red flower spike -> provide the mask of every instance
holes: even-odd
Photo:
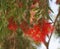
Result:
[[[52,33],[54,29],[53,25],[50,25],[52,24],[47,21],[48,20],[43,19],[42,20],[38,22],[38,27],[39,25],[41,33],[40,37],[40,41],[43,42],[45,41],[45,38],[47,34]]]
[[[34,41],[39,42],[43,42],[44,43],[45,42],[45,38],[47,34],[51,33],[54,29],[53,25],[50,25],[52,24],[47,21],[48,20],[43,19],[42,22],[41,22],[38,24],[33,25],[33,27],[32,28],[28,28],[30,27],[26,24],[28,23],[22,23],[21,26],[22,30],[27,33],[25,33],[25,34],[30,36]],[[27,26],[29,27],[24,27]],[[27,28],[29,29],[26,29]],[[26,30],[27,30],[27,31],[26,32]]]
[[[44,42],[45,40],[45,35],[44,35],[40,32],[39,34],[37,31],[37,34],[33,34],[32,39],[37,42]]]
[[[18,23],[14,23],[16,22],[12,20],[15,18],[11,17],[10,17],[8,21],[9,22],[8,27],[9,30],[16,31],[18,27],[17,24]]]
[[[38,42],[42,41],[41,42],[45,41],[45,36],[40,30],[39,26],[38,25],[34,25],[33,28],[31,28],[29,29],[27,34],[35,41]],[[41,36],[41,34],[42,34],[42,35]]]
[[[42,33],[44,33],[46,35],[52,32],[53,25],[50,24],[52,23],[50,23],[45,19],[40,20],[43,22],[38,22],[39,24],[38,25],[40,26]]]
[[[16,23],[9,23],[8,25],[8,29],[12,31],[16,31],[18,27]]]
[[[41,41],[39,41],[41,32],[40,31],[38,26],[36,25],[34,25],[33,29],[32,33],[33,32],[32,36],[31,36],[34,41],[39,42]]]

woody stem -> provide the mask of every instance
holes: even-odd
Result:
[[[49,49],[49,45],[51,38],[53,34],[52,32],[47,43],[46,41],[44,44],[46,47],[46,49]],[[56,17],[55,21],[53,25],[54,27],[56,23],[59,16],[56,16]]]
[[[56,23],[59,16],[56,16],[56,17],[55,21],[53,25],[54,27]],[[48,47],[50,42],[50,41],[53,34],[52,32],[51,34],[48,42]]]

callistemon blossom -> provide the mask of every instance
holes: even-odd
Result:
[[[50,25],[52,24],[48,22],[48,21],[44,19],[42,20],[36,24],[35,23],[32,27],[28,26],[29,25],[25,22],[21,23],[20,26],[20,27],[25,34],[25,35],[29,35],[28,36],[32,38],[30,39],[34,39],[32,40],[39,42],[44,42],[45,41],[45,37],[50,33],[52,33],[54,29],[53,25]],[[25,25],[24,26],[24,24],[25,24]],[[22,27],[22,25],[23,25],[23,26]]]
[[[14,20],[13,22],[13,17],[11,17],[10,19],[9,17],[8,24],[8,29],[12,31],[16,31],[18,27],[16,22]]]

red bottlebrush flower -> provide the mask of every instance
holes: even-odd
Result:
[[[52,32],[54,27],[52,27],[54,26],[50,24],[52,23],[49,23],[46,19],[42,19],[41,22],[37,22],[40,24],[38,24],[40,27],[42,32],[46,35]]]
[[[40,30],[43,29],[38,26],[40,25],[34,25],[34,29],[36,30],[36,35],[37,37],[39,42],[44,42],[45,40],[45,34]]]
[[[54,28],[52,24],[51,26],[51,22],[50,24],[47,20],[43,19],[42,22],[41,22],[38,24],[34,24],[32,28],[29,28],[29,27],[26,22],[22,22],[21,26],[20,26],[24,33],[33,39],[34,41],[39,42],[45,42],[45,39],[46,35],[52,32]],[[27,28],[28,28],[28,29],[27,30]]]
[[[8,28],[9,30],[16,31],[18,27],[17,25],[18,24],[13,21],[13,17],[11,17],[10,19],[9,17],[8,23],[9,21]]]
[[[42,21],[41,19],[39,23],[38,21],[38,25],[40,28],[41,33],[39,41],[40,40],[42,42],[46,41],[45,40],[46,35],[53,32],[54,28],[53,24],[52,26],[51,23],[50,24],[47,20],[43,19]]]
[[[15,23],[9,23],[8,25],[8,29],[12,31],[16,31],[17,29],[17,24]]]
[[[28,34],[34,41],[39,42],[44,42],[45,40],[45,36],[40,30],[39,26],[38,25],[34,25],[32,29],[31,27],[29,31],[28,29]]]
[[[35,24],[32,28],[30,28],[26,34],[27,35],[31,37],[34,41],[39,42],[44,42],[45,40],[45,36],[40,30],[39,26]]]

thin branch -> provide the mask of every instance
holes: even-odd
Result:
[[[52,32],[48,41],[48,47],[50,42],[50,41],[53,34]],[[57,15],[54,23],[53,26],[55,26],[55,22],[56,23],[59,16]]]
[[[44,44],[46,47],[48,49],[51,38],[53,34],[52,32],[50,36],[50,38],[47,34],[47,36],[49,39],[48,42],[44,42]],[[53,26],[55,26],[55,22],[56,23],[59,16],[57,14],[55,21],[54,23],[53,21]]]

